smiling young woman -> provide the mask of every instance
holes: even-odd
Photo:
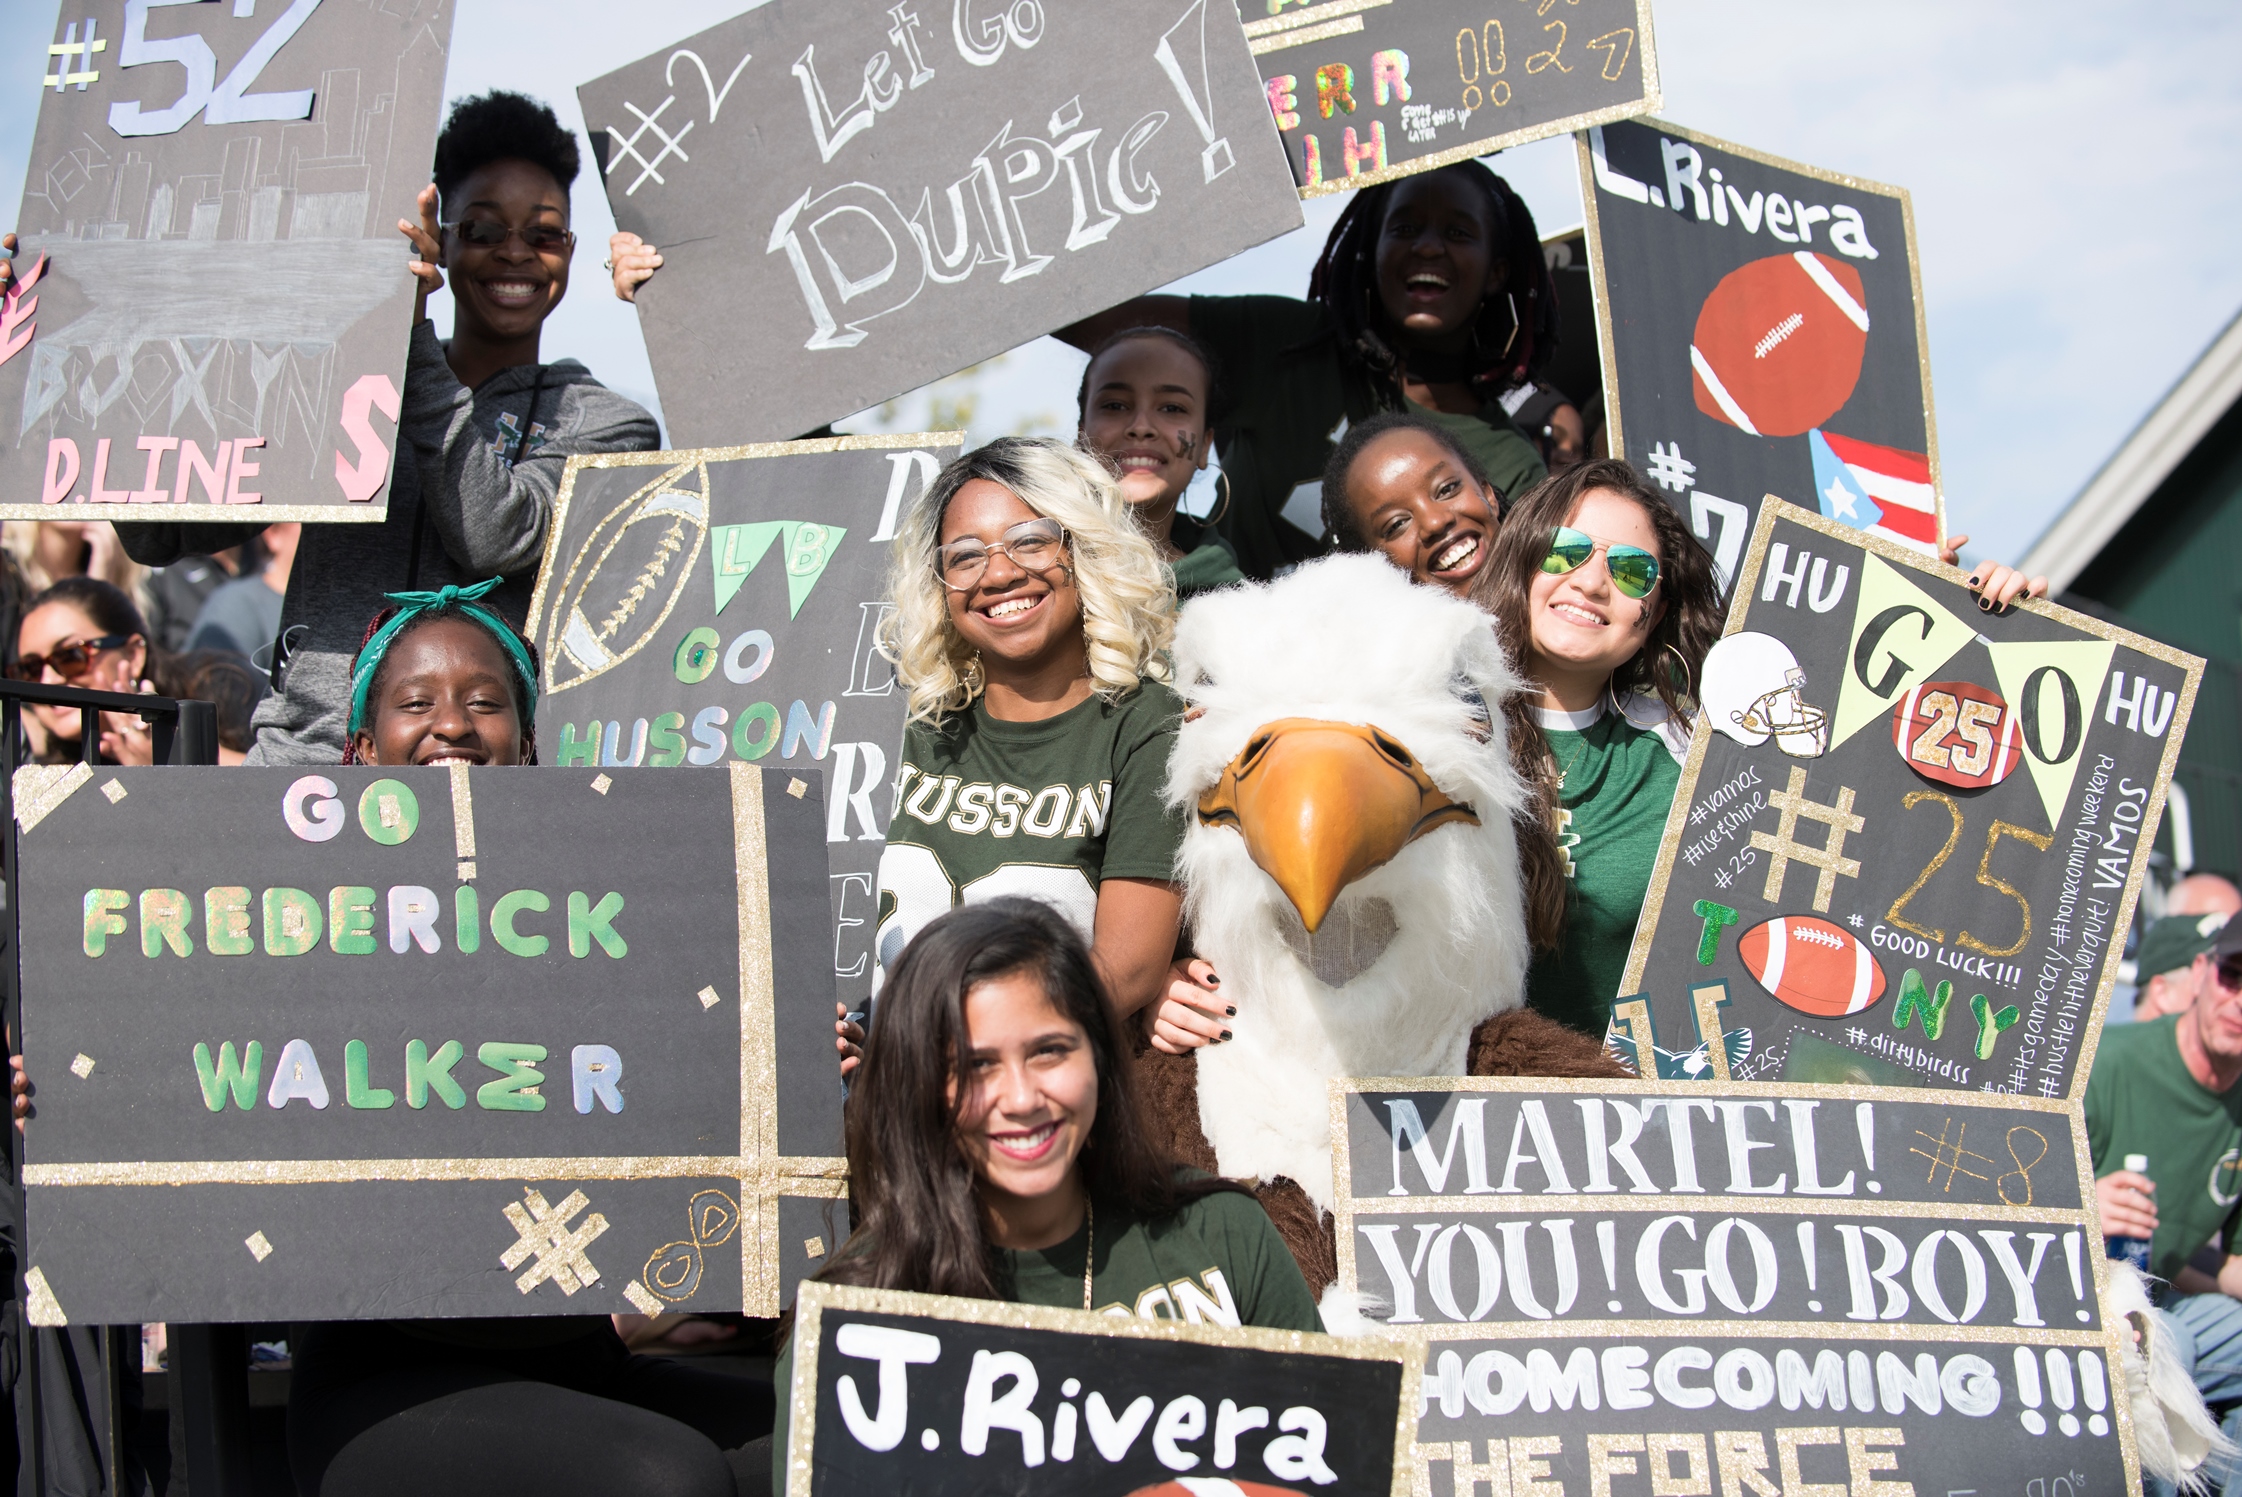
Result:
[[[1189,1172],[1159,1153],[1140,1113],[1127,1043],[1090,954],[1069,922],[1038,901],[997,898],[944,915],[927,925],[892,962],[845,1118],[853,1233],[817,1277],[825,1281],[1067,1308],[1306,1331],[1322,1329],[1312,1296],[1290,1252],[1253,1195],[1231,1182]],[[783,1491],[790,1346],[776,1367],[780,1421],[774,1434],[774,1490]]]
[[[1502,494],[1487,479],[1476,458],[1444,427],[1414,414],[1386,413],[1351,427],[1334,450],[1321,488],[1324,522],[1335,549],[1342,552],[1377,551],[1413,578],[1464,597],[1486,565],[1501,524]]]
[[[1231,548],[1211,526],[1179,514],[1179,502],[1196,474],[1205,470],[1213,442],[1206,425],[1216,383],[1212,356],[1192,338],[1171,328],[1151,326],[1123,330],[1110,337],[1093,353],[1078,394],[1079,446],[1105,460],[1116,472],[1122,497],[1170,570],[1179,600],[1244,578]]]
[[[1171,875],[1182,826],[1160,798],[1182,705],[1165,683],[1174,605],[1171,584],[1151,543],[1131,520],[1115,481],[1097,459],[1056,441],[1006,437],[951,461],[930,486],[897,544],[886,637],[910,703],[892,822],[878,877],[881,917],[874,943],[881,980],[914,934],[952,906],[1016,894],[1056,907],[1088,941],[1105,985],[1123,1017],[1151,1008],[1167,989],[1179,931],[1180,897]],[[1221,1038],[1227,1016],[1167,1001],[1150,1017],[1153,1042],[1180,1048]]]
[[[497,587],[497,578],[470,587],[391,595],[392,605],[374,618],[354,664],[349,741],[344,761],[386,766],[448,764],[509,766],[536,763],[534,727],[539,671],[536,645],[481,601]]]

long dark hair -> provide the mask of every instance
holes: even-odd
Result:
[[[1489,560],[1473,584],[1471,598],[1492,616],[1506,652],[1521,670],[1531,672],[1530,593],[1556,528],[1568,524],[1583,498],[1592,491],[1610,492],[1642,509],[1655,533],[1660,563],[1658,594],[1666,606],[1636,654],[1614,671],[1610,685],[1615,698],[1632,693],[1656,696],[1677,719],[1687,722],[1694,714],[1694,697],[1704,657],[1720,635],[1726,614],[1711,556],[1680,515],[1623,460],[1602,459],[1583,462],[1524,491],[1506,519]],[[1556,810],[1556,768],[1527,694],[1504,704],[1515,752],[1542,791],[1543,809],[1553,829]]]
[[[854,1232],[818,1280],[986,1299],[1003,1295],[971,1164],[958,1139],[958,1118],[969,1092],[964,1009],[967,993],[982,982],[1016,973],[1032,973],[1057,1011],[1086,1034],[1098,1081],[1097,1114],[1077,1164],[1093,1197],[1141,1216],[1168,1215],[1190,1200],[1240,1186],[1217,1178],[1180,1178],[1177,1165],[1156,1147],[1140,1113],[1127,1043],[1081,937],[1061,916],[1037,901],[1005,897],[956,909],[927,924],[891,967],[844,1117]]]
[[[1559,306],[1530,210],[1504,179],[1476,162],[1460,162],[1437,170],[1471,186],[1480,195],[1487,212],[1491,252],[1508,262],[1503,293],[1486,297],[1473,329],[1471,382],[1490,396],[1540,370],[1554,353],[1560,330]],[[1308,299],[1326,309],[1343,366],[1365,385],[1374,408],[1403,409],[1397,339],[1378,295],[1376,249],[1398,182],[1387,182],[1358,192],[1337,221],[1311,274]]]

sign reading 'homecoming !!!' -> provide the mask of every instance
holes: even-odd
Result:
[[[1238,7],[1260,68],[1270,107],[1303,197],[1313,197],[1436,168],[1565,131],[1656,110],[1661,104],[1648,0],[1356,0],[1244,0]]]
[[[1999,616],[1980,611],[1959,570],[1769,496],[1739,570],[1727,631],[1701,667],[1699,719],[1612,1019],[1612,1043],[1648,1077],[1906,1084],[2062,1099],[2080,1095],[2201,673],[2201,660],[2060,607],[2031,601]]]
[[[1095,7],[1038,0],[774,0],[578,89],[618,225],[661,247],[666,264],[637,297],[670,432],[685,444],[793,438],[1296,228],[1302,221],[1231,0],[1113,0]]]
[[[1944,532],[1929,370],[1910,200],[1904,191],[1775,158],[1655,120],[1606,124],[1583,133],[1579,158],[1612,448],[1664,491],[1712,551],[1723,582],[1734,577],[1761,495],[1774,495],[1929,555]]]
[[[208,519],[380,521],[390,478],[415,286],[395,224],[429,180],[452,18],[451,0],[408,0],[377,6],[323,0],[236,0],[231,7],[166,0],[64,0],[46,43],[18,30],[13,44],[42,46],[48,63],[20,210],[16,285],[0,305],[0,518],[137,518]]]
[[[770,1315],[846,1226],[818,1218],[840,1192],[840,1160],[788,1149],[775,1084],[780,1064],[832,1063],[821,806],[814,779],[736,764],[729,775],[546,769],[245,769],[221,776],[155,769],[25,771],[18,785],[24,1053],[39,1092],[25,1144],[31,1317],[39,1323],[489,1316],[740,1309]],[[789,1028],[785,1016],[824,1008],[822,1024]]]
[[[1393,1331],[1419,1338],[1424,1364],[1416,1457],[1436,1493],[1531,1472],[1571,1491],[1671,1491],[1736,1494],[2032,1490],[2027,1478],[2065,1476],[2075,1491],[2130,1489],[2131,1456],[2118,1335],[2100,1316],[2105,1272],[2082,1120],[2072,1103],[1856,1087],[1471,1079],[1351,1080],[1333,1085],[1339,1285],[1364,1296]]]

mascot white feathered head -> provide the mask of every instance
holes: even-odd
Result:
[[[1520,1004],[1530,952],[1513,819],[1527,793],[1511,765],[1499,703],[1519,686],[1485,614],[1369,555],[1314,561],[1272,584],[1227,589],[1193,601],[1175,635],[1176,684],[1191,709],[1173,751],[1167,797],[1189,820],[1178,863],[1195,947],[1220,973],[1223,996],[1239,1008],[1233,1040],[1198,1051],[1200,1123],[1225,1176],[1297,1180],[1321,1208],[1333,1202],[1326,1082],[1336,1076],[1461,1075],[1473,1026]]]

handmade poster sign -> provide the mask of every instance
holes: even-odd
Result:
[[[1789,162],[1651,119],[1592,127],[1580,140],[1582,190],[1595,286],[1610,447],[1663,489],[1713,551],[1723,581],[1733,578],[1761,496],[1776,496],[1930,556],[1945,533],[1930,377],[1911,204],[1906,191]]]
[[[636,297],[670,432],[684,445],[793,438],[1237,253],[1303,222],[1229,0],[1113,0],[1092,8],[1040,0],[960,0],[939,5],[881,0],[774,0],[578,89],[618,225],[661,247],[666,264]]]
[[[2200,659],[2060,607],[2030,601],[2001,616],[1980,611],[1959,570],[1769,496],[1740,565],[1726,635],[1707,656],[1698,685],[1701,712],[1612,1019],[1613,1043],[1659,1077],[1904,1084],[2055,1098],[2080,1095],[2201,674]]]
[[[24,1140],[30,1314],[36,1323],[503,1316],[738,1309],[769,1316],[835,1240],[819,1209],[842,1189],[839,1159],[787,1155],[775,1077],[782,1063],[833,1070],[830,1024],[789,1026],[830,996],[821,794],[815,777],[736,764],[726,776],[615,769],[248,769],[222,777],[156,769],[44,769],[18,783],[24,1053],[38,1107]]]
[[[1738,1493],[1867,1490],[1870,1479],[1925,1491],[2021,1489],[2030,1473],[2116,1489],[2133,1468],[2117,1341],[2099,1312],[2103,1263],[2081,1116],[2072,1103],[1856,1087],[1439,1078],[1341,1081],[1333,1089],[1340,1285],[1361,1294],[1392,1329],[1421,1339],[1425,1365],[1416,1457],[1433,1491],[1470,1497],[1470,1482],[1535,1477],[1579,1491],[1684,1491]]]
[[[396,225],[429,180],[452,26],[451,0],[408,0],[380,7],[305,0],[180,5],[177,0],[96,0],[64,6],[44,47],[47,65],[17,229],[16,282],[0,308],[0,518],[140,518],[161,504],[164,518],[378,522],[384,516],[416,288]]]
[[[1312,1492],[1409,1494],[1409,1436],[1419,1399],[1413,1347],[1390,1339],[1360,1340],[807,1283],[796,1305],[786,1497],[895,1490],[922,1497],[1093,1492],[1141,1497]]]
[[[1298,0],[1247,0],[1238,7],[1303,198],[1374,184],[1589,125],[1647,113],[1661,105],[1649,0],[1549,0],[1530,11],[1471,0],[1346,0],[1301,5]]]
[[[825,775],[835,980],[842,1000],[859,1007],[871,990],[877,879],[905,715],[905,695],[878,645],[894,542],[924,486],[962,443],[962,433],[933,433],[571,458],[563,479],[527,626],[544,659],[539,736],[545,755],[565,766],[704,766],[748,762]],[[839,1154],[839,1093],[829,1069],[831,1001],[817,1003],[824,1050],[781,1072],[783,1089],[806,1088],[817,1098],[781,1107],[783,1126],[816,1130],[781,1142],[792,1153]]]

